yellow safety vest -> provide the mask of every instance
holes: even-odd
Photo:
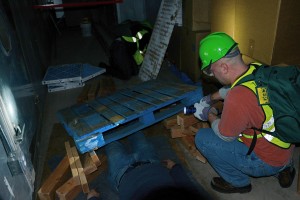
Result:
[[[137,50],[136,51],[133,56],[134,59],[137,65],[140,65],[143,61],[145,52],[147,47],[146,47],[142,50],[140,50],[139,42],[143,37],[144,35],[148,33],[148,31],[144,29],[143,30],[136,33],[136,36],[122,36],[123,39],[128,42],[135,43],[136,43]]]
[[[269,132],[274,132],[275,130],[275,125],[272,108],[268,105],[267,104],[265,105],[261,105],[265,116],[265,120],[263,124],[262,130],[265,130]],[[285,149],[289,148],[291,144],[289,143],[284,142],[277,138],[272,135],[263,132],[257,135],[257,139],[264,137],[267,141],[280,147]],[[250,81],[240,84],[252,90],[257,97],[263,96],[263,91],[256,87],[257,86],[255,82],[256,81]],[[240,77],[232,84],[231,88],[233,88],[238,82],[240,80],[244,77],[248,75],[254,73],[252,72],[256,69],[254,65],[250,65],[249,69]],[[244,136],[246,138],[253,139],[253,135],[248,135],[242,132],[240,136]],[[257,65],[262,65],[259,63],[254,63]],[[239,141],[243,142],[241,138],[239,138]],[[262,94],[262,95],[258,95],[258,94]]]

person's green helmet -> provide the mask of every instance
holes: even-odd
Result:
[[[202,65],[201,70],[203,70],[208,67],[213,63],[217,61],[227,55],[237,44],[230,36],[225,33],[221,32],[216,32],[210,34],[200,41],[199,54],[201,62],[202,60]]]

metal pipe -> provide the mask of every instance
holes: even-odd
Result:
[[[85,7],[89,6],[104,5],[119,3],[121,3],[124,1],[122,0],[113,0],[109,1],[105,1],[89,2],[84,2],[72,3],[54,4],[35,5],[33,5],[33,8],[36,9],[40,9],[57,8],[75,7]]]

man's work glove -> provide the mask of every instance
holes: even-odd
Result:
[[[196,113],[195,111],[194,116],[202,121],[208,121],[208,115],[209,113],[213,113],[217,115],[218,115],[218,112],[216,108],[209,106],[202,106],[204,105],[200,103],[202,102],[198,103],[195,103],[194,106],[196,109]]]
[[[210,94],[206,96],[205,96],[200,100],[200,104],[204,107],[206,107],[210,106],[216,102],[214,101],[212,101],[211,98],[211,94]]]

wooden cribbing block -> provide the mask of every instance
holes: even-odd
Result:
[[[95,152],[96,151],[91,151],[90,153],[89,151],[90,158],[91,158],[93,162],[96,166],[97,167],[101,165],[101,162],[98,156]]]
[[[77,147],[72,147],[72,152],[74,159],[76,167],[77,168],[79,177],[83,192],[86,193],[90,192],[87,180],[84,171],[83,173],[83,168],[77,151],[76,148]]]
[[[75,160],[73,156],[72,150],[70,146],[69,142],[65,142],[65,146],[69,162],[70,168],[71,168],[72,176],[74,177],[78,176],[78,171],[75,164]]]
[[[194,158],[202,162],[203,163],[207,163],[207,161],[205,157],[198,151],[195,145],[195,141],[194,136],[189,135],[185,137],[182,137],[181,140],[182,141],[184,145],[188,150]]]
[[[190,130],[194,133],[196,134],[199,130],[199,129],[203,127],[201,122],[199,122],[189,127],[189,131]]]
[[[88,97],[86,96],[88,96],[88,92],[91,86],[92,85],[88,84],[84,86],[83,89],[77,98],[77,103],[81,103],[86,102],[88,101]]]
[[[177,125],[177,116],[173,116],[168,118],[164,120],[163,119],[163,124],[166,129],[170,129],[174,126]]]
[[[79,178],[80,177],[72,177],[60,187],[56,190],[56,194],[60,200],[71,200],[77,197],[78,195],[81,191],[81,184]],[[102,164],[97,168],[97,170],[91,173],[90,172],[87,168],[84,168],[83,170],[86,176],[88,182],[89,182],[96,178],[99,174],[103,172],[107,166],[107,161],[106,156],[103,156],[99,158],[102,160]]]
[[[89,191],[89,189],[87,181],[85,175],[83,171],[82,165],[77,151],[76,148],[77,147],[70,147],[70,146],[69,142],[65,142],[65,145],[67,153],[69,160],[70,165],[73,177],[77,177],[78,175],[81,185],[82,185],[82,189],[84,193],[88,193]]]
[[[88,100],[92,100],[95,99],[95,98],[97,94],[98,88],[99,90],[99,85],[100,81],[98,80],[94,81],[91,85],[90,90],[89,88],[88,94],[87,96]]]
[[[171,138],[175,138],[184,137],[187,135],[182,133],[184,132],[183,131],[180,126],[174,125],[176,126],[171,127],[170,134],[171,132]]]
[[[200,121],[193,115],[186,115],[182,113],[180,114],[178,114],[177,117],[177,121],[178,125],[180,125],[182,129],[186,128],[193,125],[194,124],[198,123]]]
[[[40,200],[51,200],[55,199],[55,193],[56,189],[60,187],[63,183],[67,181],[71,175],[70,167],[68,158],[69,157],[65,156],[58,165],[55,169],[46,180],[41,187],[38,192],[38,196]]]
[[[191,131],[196,134],[199,130],[201,128],[209,128],[210,126],[208,122],[201,122],[201,121],[197,123],[189,127],[188,127],[190,131]]]
[[[74,177],[73,177],[66,182],[60,187],[56,190],[56,194],[60,200],[72,200],[76,198],[81,191],[82,189],[79,178],[78,176]]]
[[[100,86],[98,91],[97,96],[106,96],[116,91],[116,87],[114,81],[112,77],[106,77],[100,80]]]

